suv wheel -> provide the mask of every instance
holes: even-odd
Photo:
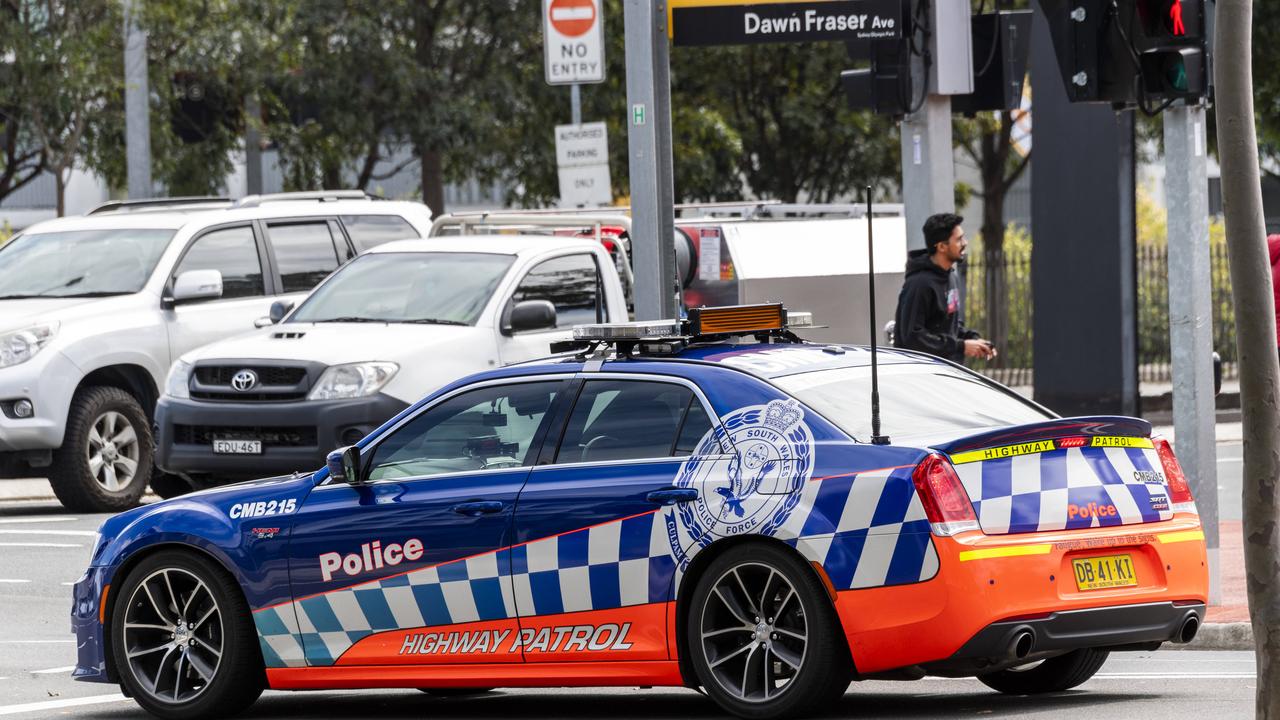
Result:
[[[740,717],[760,720],[803,716],[826,708],[845,693],[851,678],[851,662],[835,612],[824,588],[809,568],[789,551],[776,547],[754,544],[735,547],[713,561],[700,578],[688,607],[686,627],[688,652],[699,683],[722,708]]]
[[[53,491],[64,507],[78,512],[117,512],[137,505],[148,484],[152,467],[154,443],[145,413],[135,398],[119,388],[104,386],[82,388],[73,399],[62,447],[55,451],[49,477]]]

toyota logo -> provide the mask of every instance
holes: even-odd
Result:
[[[259,379],[257,374],[253,371],[249,369],[242,369],[233,376],[230,384],[233,389],[239,392],[246,392],[252,390],[258,383]]]

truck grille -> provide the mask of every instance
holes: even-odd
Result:
[[[313,426],[248,427],[235,426],[174,425],[174,443],[182,445],[211,445],[214,438],[240,440],[261,440],[264,447],[317,447],[317,429]]]
[[[303,367],[260,365],[218,365],[214,366],[198,366],[194,369],[189,393],[193,399],[210,400],[226,402],[280,402],[301,400],[306,397],[310,385],[307,369]],[[235,377],[243,371],[250,371],[256,378],[256,382],[249,389],[240,389],[235,386]]]

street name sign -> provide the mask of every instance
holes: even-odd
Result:
[[[605,77],[603,0],[543,0],[545,76],[547,83],[554,85],[592,83],[604,82]]]
[[[669,0],[669,30],[674,46],[700,46],[852,40],[878,40],[902,37],[902,0],[773,0],[766,2],[751,0]]]
[[[603,121],[578,125],[556,125],[556,149],[561,205],[573,207],[609,204],[612,200],[611,179],[608,162],[607,128]]]

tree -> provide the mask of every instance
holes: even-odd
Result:
[[[26,111],[27,94],[22,68],[15,62],[3,62],[0,66],[0,201],[32,181],[42,172],[45,160],[42,147],[32,136]],[[22,3],[18,0],[5,0],[0,5],[0,55],[16,59],[18,51],[24,47],[25,34],[19,31]]]
[[[1280,180],[1280,76],[1274,70],[1280,66],[1280,4],[1273,2],[1253,3],[1253,68],[1255,108],[1259,134],[1259,146],[1263,156],[1267,161],[1262,170],[1273,179]]]
[[[85,153],[86,139],[92,135],[94,127],[106,123],[110,98],[121,90],[122,48],[119,31],[121,20],[118,4],[109,1],[44,0],[19,3],[13,26],[5,29],[18,35],[22,44],[14,54],[13,67],[24,82],[18,90],[26,96],[24,115],[29,124],[31,140],[43,155],[43,169],[54,175],[56,186],[56,208],[58,216],[65,215],[65,188],[70,174]]]
[[[1280,718],[1280,567],[1275,560],[1280,544],[1280,509],[1277,496],[1280,459],[1280,365],[1277,361],[1277,342],[1270,265],[1266,243],[1254,111],[1251,60],[1251,0],[1220,0],[1217,4],[1215,73],[1217,130],[1227,242],[1236,314],[1243,429],[1243,524],[1248,601],[1255,641],[1257,669],[1256,712],[1258,718]]]

